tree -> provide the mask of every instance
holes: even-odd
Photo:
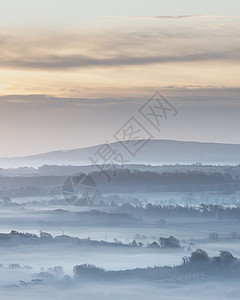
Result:
[[[147,248],[159,248],[159,247],[158,243],[154,241],[154,242],[148,245]]]
[[[53,236],[50,234],[46,232],[40,231],[40,237],[46,239],[53,239]]]
[[[180,248],[180,241],[174,237],[172,236],[168,237],[170,238],[164,238],[160,237],[160,243],[161,247],[166,248]]]
[[[218,234],[215,232],[213,232],[209,234],[209,239],[213,240],[217,240],[218,238]]]
[[[196,251],[192,252],[191,256],[190,257],[190,263],[194,263],[205,264],[209,262],[209,257],[207,253],[206,251],[205,253],[205,251],[201,249],[197,249]]]
[[[237,260],[230,252],[226,251],[220,251],[220,257],[223,263],[226,264],[231,264],[235,262]]]
[[[63,274],[64,273],[63,268],[62,266],[55,266],[53,269],[54,273],[57,274]]]
[[[74,276],[74,277],[79,279],[100,277],[105,273],[104,269],[99,268],[93,265],[87,264],[81,264],[83,265],[78,265],[74,266],[73,270]]]
[[[185,265],[188,263],[189,263],[189,257],[185,256],[183,257],[182,258],[182,264]]]

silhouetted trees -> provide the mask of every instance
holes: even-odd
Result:
[[[180,241],[174,237],[172,236],[168,237],[170,238],[165,238],[161,237],[159,238],[161,247],[168,248],[180,248]]]
[[[190,263],[199,264],[205,264],[205,263],[209,262],[209,257],[207,253],[206,251],[205,253],[205,251],[201,249],[197,249],[196,251],[192,252],[191,257],[190,255],[189,261]]]
[[[150,267],[142,269],[139,268],[130,270],[112,271],[105,271],[105,270],[92,265],[87,265],[87,264],[75,266],[73,270],[75,280],[89,280],[124,280],[126,281],[135,280],[153,281],[154,280],[166,282],[172,282],[180,279],[189,281],[190,280],[198,280],[206,278],[215,280],[224,278],[226,277],[240,279],[240,264],[238,259],[233,256],[229,251],[221,251],[219,255],[215,257],[210,257],[205,250],[198,249],[192,252],[190,257],[183,257],[183,264],[178,266],[170,267]]]

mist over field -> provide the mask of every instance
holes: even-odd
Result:
[[[158,166],[130,164],[123,166],[116,166],[116,171],[110,165],[103,170],[110,176],[111,181],[97,170],[96,166],[45,166],[38,168],[28,168],[2,169],[0,184],[1,189],[0,212],[0,264],[0,294],[5,299],[37,299],[57,297],[61,299],[71,298],[98,299],[144,299],[150,295],[155,299],[159,299],[159,292],[166,299],[201,299],[215,296],[219,299],[236,299],[240,293],[236,284],[240,276],[240,234],[239,230],[240,212],[240,175],[240,166],[220,166],[196,164],[188,165],[170,165]]]

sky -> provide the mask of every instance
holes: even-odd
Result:
[[[0,136],[1,142],[0,157],[21,156],[63,149],[70,149],[114,141],[114,134],[132,117],[137,118],[143,127],[148,130],[153,138],[226,143],[240,143],[240,136],[237,132],[240,125],[239,111],[240,71],[239,65],[240,57],[240,2],[236,0],[180,1],[140,0],[136,1],[92,0],[86,1],[68,0],[5,0],[0,0]],[[139,110],[156,92],[160,92],[178,112],[176,116],[161,121],[161,131],[157,130],[139,114]]]

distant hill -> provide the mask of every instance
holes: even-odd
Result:
[[[197,142],[192,142],[168,140],[150,140],[133,156],[123,147],[121,143],[117,142],[108,144],[110,147],[116,150],[116,153],[120,153],[124,159],[129,164],[149,164],[153,165],[172,164],[192,164],[196,163],[209,164],[233,165],[240,164],[240,144],[234,144],[209,143]],[[57,151],[41,154],[23,157],[13,158],[0,158],[0,168],[29,166],[38,167],[44,165],[91,165],[92,163],[89,157],[97,158],[99,159],[98,163],[104,162],[94,154],[101,148],[101,145],[64,151]],[[139,145],[145,141],[139,140]]]

